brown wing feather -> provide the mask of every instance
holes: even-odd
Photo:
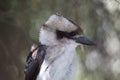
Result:
[[[26,61],[25,70],[25,80],[36,80],[36,78],[40,70],[40,68],[44,60],[46,52],[46,46],[44,45],[39,44],[38,47],[37,47],[31,52],[29,54]],[[32,55],[34,52],[35,51],[38,50],[37,53],[35,60],[32,56]]]

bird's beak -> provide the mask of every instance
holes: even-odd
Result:
[[[80,43],[86,45],[95,45],[95,43],[87,38],[83,36],[79,37],[74,37],[73,40],[74,40],[78,43]]]

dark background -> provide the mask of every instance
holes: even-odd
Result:
[[[59,13],[72,20],[81,26],[84,31],[85,35],[89,37],[91,39],[97,44],[96,47],[90,47],[86,46],[78,47],[77,49],[80,65],[79,63],[78,71],[76,75],[76,80],[119,80],[120,78],[120,1],[118,0],[0,0],[0,80],[24,80],[24,70],[25,60],[28,53],[32,44],[34,43],[38,44],[38,36],[40,27],[49,17],[51,15],[55,13]]]

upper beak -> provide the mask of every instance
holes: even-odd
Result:
[[[95,45],[95,43],[87,38],[83,36],[79,37],[74,37],[73,40],[74,40],[78,43],[80,43],[86,45]]]

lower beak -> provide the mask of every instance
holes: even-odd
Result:
[[[83,36],[81,37],[74,37],[73,40],[74,40],[78,43],[80,43],[86,45],[95,45],[95,43],[87,38]]]

